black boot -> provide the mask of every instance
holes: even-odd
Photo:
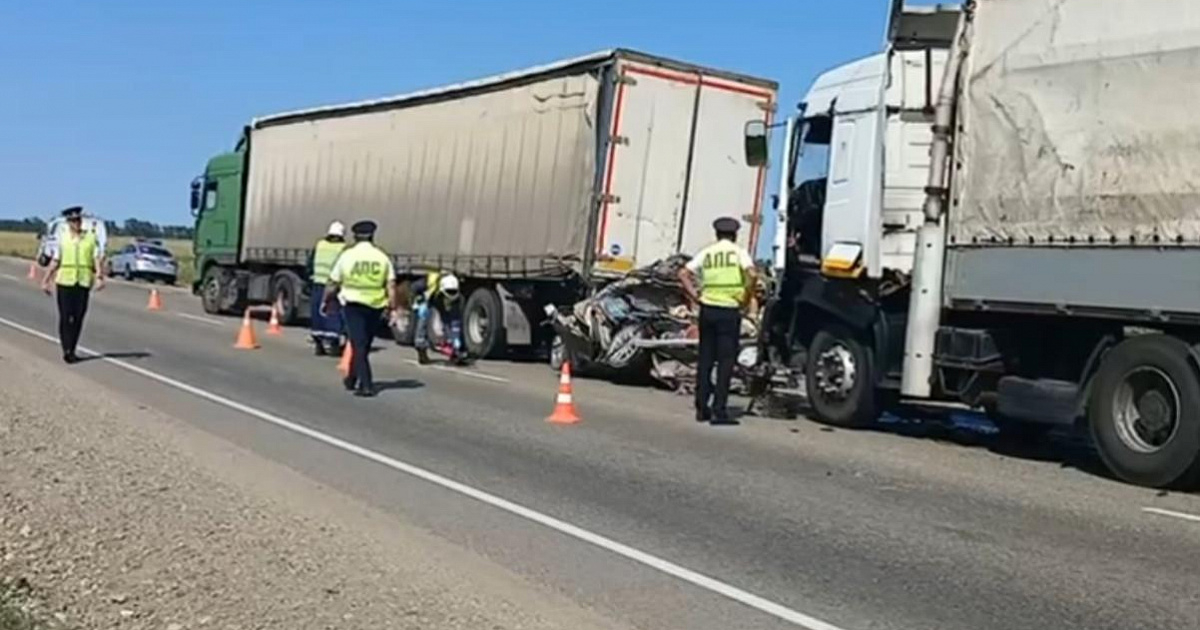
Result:
[[[314,338],[313,343],[313,349],[314,355],[319,357],[326,356],[326,351],[323,340],[318,338]]]
[[[427,365],[431,363],[429,358],[427,349],[423,348],[417,349],[418,359],[418,363],[421,365]]]

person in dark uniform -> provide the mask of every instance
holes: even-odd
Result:
[[[65,209],[62,213],[68,226],[57,235],[57,246],[42,282],[43,291],[50,296],[52,280],[56,287],[59,322],[59,338],[64,360],[68,365],[78,361],[76,351],[89,301],[90,292],[94,289],[98,291],[104,288],[104,278],[100,268],[102,256],[98,237],[94,231],[83,229],[82,208],[77,206]]]
[[[356,242],[339,255],[330,273],[326,286],[324,311],[328,313],[331,302],[340,299],[345,304],[342,311],[352,350],[350,374],[342,381],[347,390],[353,390],[356,396],[369,397],[376,395],[369,357],[375,333],[380,324],[385,309],[396,310],[395,271],[389,256],[376,246],[373,241],[377,226],[374,221],[360,221],[351,227]]]
[[[736,243],[739,224],[736,219],[726,217],[714,221],[717,241],[700,251],[678,274],[688,299],[700,304],[699,330],[700,344],[695,403],[697,421],[710,421],[714,424],[737,424],[729,416],[727,401],[739,345],[742,313],[753,293],[755,281],[753,260],[747,251]],[[714,366],[716,370],[715,388],[713,380]],[[698,291],[695,283],[698,276],[700,287]]]

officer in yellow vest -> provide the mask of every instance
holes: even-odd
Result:
[[[700,303],[699,336],[699,359],[695,397],[696,420],[702,422],[711,420],[713,424],[737,424],[729,416],[727,403],[734,365],[738,354],[742,312],[750,300],[755,286],[754,263],[748,252],[736,243],[739,222],[728,217],[715,220],[716,242],[697,253],[678,275],[685,292],[692,301]],[[717,373],[714,390],[713,375],[714,365]],[[697,292],[696,280],[698,276],[700,288]]]
[[[395,311],[397,305],[395,286],[396,273],[389,256],[376,246],[373,241],[377,226],[374,221],[360,221],[351,227],[355,240],[354,245],[344,250],[335,262],[326,285],[324,313],[328,314],[331,304],[340,298],[344,305],[343,314],[353,354],[349,376],[342,382],[347,390],[353,390],[356,396],[369,397],[376,395],[369,358],[369,354],[376,330],[381,324],[385,310]]]
[[[336,260],[346,247],[345,238],[345,226],[339,221],[334,221],[329,226],[326,236],[315,244],[310,260],[310,334],[313,340],[314,352],[318,357],[328,354],[336,355],[340,354],[341,336],[343,328],[341,313],[336,302],[332,304],[327,316],[322,314],[326,286]]]
[[[72,207],[62,211],[68,227],[58,234],[58,244],[42,282],[42,289],[50,295],[52,278],[56,286],[59,321],[59,337],[64,361],[69,364],[77,363],[78,359],[76,351],[88,305],[90,292],[94,288],[98,291],[104,287],[104,279],[100,269],[100,262],[102,258],[98,239],[94,231],[82,229],[82,207]]]

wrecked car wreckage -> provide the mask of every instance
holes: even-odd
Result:
[[[677,275],[691,257],[679,254],[631,271],[565,312],[549,305],[546,310],[557,335],[550,362],[556,370],[567,360],[578,371],[635,379],[649,377],[671,389],[685,393],[691,392],[695,382],[699,351],[697,318],[699,312],[688,303]],[[757,362],[758,319],[743,317],[741,346],[735,371],[735,388],[740,386],[745,371],[754,367]]]

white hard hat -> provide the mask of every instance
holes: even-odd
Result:
[[[328,236],[344,237],[345,233],[345,227],[343,223],[339,221],[334,221],[329,226],[327,233]]]
[[[458,292],[459,288],[459,281],[457,277],[452,274],[447,274],[440,279],[440,289],[445,292],[450,293]]]

